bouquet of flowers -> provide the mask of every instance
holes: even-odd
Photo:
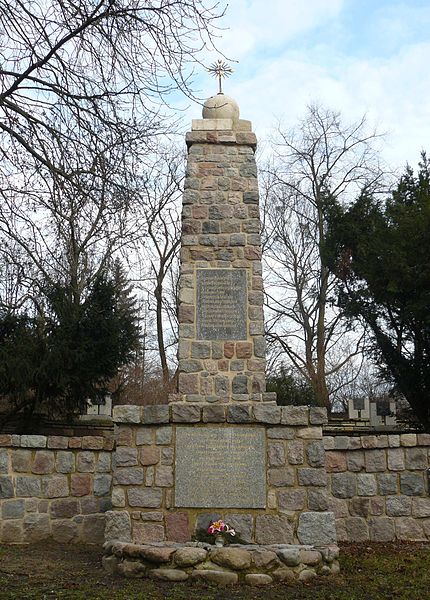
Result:
[[[222,520],[221,519],[216,521],[211,522],[207,530],[207,533],[215,536],[215,545],[223,545],[225,539],[225,535],[235,536],[236,534],[235,530]]]

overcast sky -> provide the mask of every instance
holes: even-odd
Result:
[[[227,56],[240,62],[232,64],[235,74],[226,81],[224,91],[238,101],[242,118],[252,120],[254,130],[262,140],[280,118],[287,127],[293,126],[304,113],[307,103],[318,102],[341,113],[346,121],[356,120],[366,112],[371,121],[388,134],[384,149],[384,158],[395,168],[404,166],[407,161],[413,166],[417,164],[421,148],[430,151],[430,0],[230,0],[217,46]],[[204,97],[216,93],[216,83],[205,73],[197,81]],[[199,118],[199,106],[190,109],[190,117]],[[216,54],[209,57],[212,61],[218,58]]]

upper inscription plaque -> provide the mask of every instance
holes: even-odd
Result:
[[[246,271],[242,269],[197,269],[197,339],[206,340],[247,340],[247,300]]]
[[[204,508],[266,508],[266,485],[265,440],[263,428],[233,427],[197,427],[177,426],[176,431],[175,494],[175,507]]]

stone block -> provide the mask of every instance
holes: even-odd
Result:
[[[172,404],[172,422],[189,423],[195,423],[200,421],[201,415],[201,410],[199,406],[196,406],[177,403],[179,404]]]
[[[12,500],[6,500],[1,503],[1,515],[3,520],[12,519],[19,519],[24,517],[25,509],[25,503],[23,499],[14,499]]]
[[[309,421],[311,425],[322,425],[327,424],[328,420],[327,413],[327,409],[322,407],[311,407],[309,413]]]
[[[21,447],[26,448],[46,448],[47,444],[47,436],[41,435],[20,435],[20,443]]]
[[[258,422],[270,424],[279,424],[281,420],[281,407],[264,404],[254,406],[253,411],[255,421]]]
[[[82,496],[89,495],[92,491],[93,476],[89,473],[81,473],[77,474],[71,474],[71,495],[80,497]]]
[[[41,481],[40,477],[34,476],[16,476],[16,497],[42,497],[42,490]],[[2,479],[0,476],[0,496],[1,498],[2,483]]]
[[[151,406],[145,406],[143,412],[143,423],[148,424],[161,424],[169,422],[169,407],[165,405],[153,405]]]
[[[24,537],[26,542],[33,543],[39,542],[48,538],[51,536],[50,520],[48,515],[33,513],[27,515],[24,519],[23,523],[24,529]]]
[[[203,569],[201,570],[193,570],[190,575],[191,579],[196,580],[200,580],[208,583],[212,583],[221,586],[233,585],[237,584],[238,580],[238,574],[233,572],[210,570]]]
[[[395,529],[395,522],[393,518],[387,517],[373,517],[368,520],[369,533],[370,541],[377,542],[389,542],[394,541],[396,536]]]
[[[7,474],[9,470],[9,453],[7,449],[1,449],[0,452],[0,473],[3,474]]]
[[[0,475],[0,499],[10,498],[14,497],[14,490],[12,478],[8,476],[4,475]],[[23,494],[18,493],[18,483],[17,485],[17,495],[22,496]],[[23,478],[17,477],[17,481]]]
[[[292,426],[297,426],[308,425],[309,421],[309,410],[307,407],[297,406],[282,406],[281,415],[281,420],[282,424]]]
[[[172,466],[157,466],[155,473],[155,485],[162,487],[171,487],[173,484],[173,470]]]
[[[370,473],[377,472],[384,472],[387,468],[386,451],[381,449],[375,449],[373,450],[367,450],[365,453],[365,465],[366,471]]]
[[[325,466],[325,452],[324,447],[322,441],[316,440],[308,443],[306,452],[309,465],[312,467],[321,467]]]
[[[304,512],[299,517],[299,522],[297,530],[297,535],[301,544],[318,545],[324,545],[336,543],[336,536],[335,517],[333,512]]]
[[[273,579],[269,574],[256,573],[254,574],[245,574],[245,584],[254,587],[262,587],[271,584],[273,581]]]
[[[226,410],[224,406],[218,405],[210,405],[208,406],[204,406],[202,410],[202,421],[206,423],[216,423],[225,422],[226,418]]]
[[[327,494],[325,490],[317,489],[314,490],[309,488],[308,493],[308,509],[311,511],[325,511],[329,510],[328,499]]]
[[[326,451],[326,469],[328,473],[343,472],[347,471],[347,463],[346,456],[347,456],[345,452],[331,451]]]
[[[109,474],[102,473],[104,474],[96,474],[94,477],[94,495],[98,497],[110,495],[112,483],[112,476]]]
[[[107,511],[105,514],[105,540],[108,541],[131,542],[131,521],[129,513],[125,511]]]
[[[210,561],[227,569],[240,570],[248,569],[251,564],[251,554],[246,550],[238,548],[228,548],[216,548],[210,551],[209,556]]]
[[[114,454],[114,468],[120,467],[133,466],[138,465],[137,449],[132,447],[124,446],[119,446],[116,450]]]
[[[82,449],[97,450],[103,450],[104,444],[104,438],[101,436],[83,436],[82,441]]]
[[[132,527],[132,539],[133,543],[140,544],[151,544],[161,542],[165,540],[164,526],[160,524],[150,523],[134,523]]]
[[[253,517],[248,514],[228,514],[228,523],[236,532],[237,539],[233,540],[239,539],[244,542],[248,543],[252,543],[253,539]]]
[[[378,486],[379,494],[383,496],[392,494],[396,494],[398,490],[397,487],[397,475],[393,473],[379,473],[376,475]]]
[[[293,486],[295,483],[295,473],[294,469],[290,468],[273,468],[268,470],[269,485],[276,487],[280,487]]]
[[[171,443],[172,441],[172,427],[166,426],[162,427],[160,427],[156,429],[155,438],[156,444],[161,445],[166,445]]]
[[[304,489],[293,489],[286,491],[280,491],[278,494],[278,506],[281,511],[297,511],[302,510],[305,506],[306,493]]]
[[[112,492],[112,497],[111,495],[112,503],[113,507],[125,507],[126,504],[125,499],[125,491],[120,487],[113,487]]]
[[[59,475],[50,475],[42,477],[42,491],[43,497],[48,498],[52,498],[67,497],[69,494],[69,485],[67,476],[58,474]]]
[[[174,542],[185,543],[191,539],[188,514],[184,512],[177,512],[173,513],[167,513],[165,518],[166,526],[166,539]],[[185,564],[185,557],[186,553],[179,557],[179,563],[176,559],[177,557],[175,553],[175,562],[180,566],[190,566],[197,563],[193,562],[189,564]],[[199,548],[188,548],[182,550],[195,550],[199,551],[197,554],[206,556],[206,551]],[[193,559],[190,552],[187,560]],[[193,560],[196,558],[196,553],[194,553]]]
[[[174,582],[181,581],[186,581],[189,576],[185,571],[178,569],[158,568],[149,571],[149,577],[159,580],[164,581]]]
[[[232,423],[248,423],[253,422],[252,406],[248,405],[230,405],[227,409],[227,422]]]
[[[141,421],[141,407],[132,405],[120,405],[113,407],[113,414],[112,418],[114,423],[130,423],[139,424]]]
[[[335,438],[332,436],[324,436],[323,441],[324,447],[326,451],[333,450],[335,449]]]
[[[313,487],[326,486],[327,484],[327,475],[325,469],[321,468],[298,468],[298,479],[299,485],[308,486],[315,486]]]
[[[57,500],[53,500],[50,504],[49,512],[52,518],[57,519],[62,519],[71,518],[75,516],[80,513],[80,509],[79,504],[77,499],[73,498],[62,498]]]
[[[137,429],[136,434],[136,444],[137,446],[144,445],[151,445],[153,442],[153,430],[149,428],[142,428],[144,427]],[[130,440],[130,443],[125,445],[132,445],[132,440]]]
[[[359,473],[357,476],[357,492],[359,496],[375,496],[377,493],[377,486],[376,479],[375,475],[371,474],[363,473]]]
[[[409,517],[405,517],[396,519],[396,533],[397,539],[404,541],[425,541],[426,539],[422,525],[413,518]]]
[[[408,470],[424,470],[429,467],[429,463],[427,453],[427,448],[423,448],[417,447],[413,448],[409,447],[405,447],[405,468]]]
[[[95,470],[95,453],[90,451],[83,451],[78,453],[76,461],[76,465],[77,471],[85,473],[93,473]]]
[[[98,459],[96,467],[96,472],[103,473],[110,473],[111,471],[111,454],[108,452],[100,452],[98,456]]]
[[[405,472],[400,474],[400,487],[401,493],[410,496],[420,496],[424,495],[425,491],[423,476],[421,473],[415,473]]]
[[[154,465],[158,464],[160,460],[160,448],[153,446],[148,446],[140,449],[140,463],[145,466]]]
[[[30,466],[31,462],[32,454],[31,450],[15,450],[12,454],[12,470],[19,473],[21,472],[25,473],[30,471]]]
[[[363,497],[353,497],[349,502],[349,511],[351,516],[362,517],[367,518],[369,514],[370,508],[370,502],[369,498]]]
[[[369,534],[368,527],[367,523],[365,519],[360,517],[350,517],[345,519],[344,524],[347,536],[349,542],[364,542],[369,540]]]
[[[48,448],[57,449],[67,449],[68,447],[68,437],[64,436],[48,436],[47,442],[47,446]]]
[[[396,434],[392,434],[388,435],[388,444],[390,448],[396,448],[400,446],[400,435]]]
[[[400,442],[401,446],[406,447],[415,447],[417,443],[417,435],[415,434],[401,434],[400,437]]]
[[[172,447],[163,447],[161,450],[161,461],[160,461],[162,465],[173,465],[174,451]]]
[[[60,450],[56,454],[55,470],[59,473],[65,474],[73,472],[75,465],[75,458],[73,452]]]
[[[256,517],[255,534],[257,544],[271,544],[276,543],[285,544],[289,544],[293,543],[293,527],[287,516],[267,515],[261,515]]]
[[[346,454],[346,458],[347,468],[349,471],[358,472],[364,470],[365,464],[364,452],[360,450],[354,451],[348,451]]]
[[[68,544],[77,540],[78,534],[78,525],[74,522],[68,519],[58,519],[51,522],[51,528],[52,538],[57,542],[63,544]]]
[[[277,556],[275,552],[268,550],[262,549],[258,549],[252,552],[252,564],[258,569],[272,569],[277,566],[280,567],[281,565],[280,561]]]
[[[129,487],[127,491],[128,502],[131,507],[148,508],[160,508],[162,501],[162,489],[157,488]]]
[[[386,498],[386,512],[387,516],[398,517],[403,516],[407,516],[411,515],[411,509],[412,501],[411,497],[407,496],[392,496]]]
[[[267,446],[268,462],[269,466],[281,466],[285,465],[286,460],[285,453],[285,447],[283,442],[269,442]]]
[[[405,470],[405,464],[404,449],[399,447],[400,448],[389,448],[387,452],[387,466],[390,471],[400,471]]]
[[[0,524],[1,528],[0,535],[0,541],[5,544],[15,544],[24,542],[23,529],[23,524],[21,520],[8,520]]]
[[[304,460],[304,442],[301,440],[293,440],[288,442],[287,447],[287,452],[288,462],[293,465],[303,464]]]
[[[296,435],[298,438],[305,439],[315,439],[319,440],[322,439],[322,431],[321,427],[317,426],[311,426],[313,427],[308,427],[298,428],[296,431]]]
[[[143,468],[137,467],[124,467],[122,468],[117,468],[114,472],[114,483],[121,485],[137,485],[143,483]]]
[[[412,497],[412,516],[415,517],[422,518],[426,517],[426,518],[430,517],[430,498],[426,498]]]
[[[267,437],[270,439],[286,439],[290,440],[294,439],[295,432],[294,429],[295,428],[282,426],[282,427],[267,428]]]
[[[362,447],[365,449],[373,449],[378,447],[378,439],[376,435],[365,435],[361,437],[362,443]]]
[[[334,473],[331,477],[331,485],[332,493],[335,497],[340,498],[350,498],[357,495],[357,476],[353,473]]]
[[[335,436],[334,439],[334,449],[337,450],[346,450],[349,448],[350,440],[349,436],[344,436],[340,435],[342,436]]]

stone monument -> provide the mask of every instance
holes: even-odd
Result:
[[[329,545],[336,540],[333,512],[327,512],[325,455],[322,439],[322,425],[327,418],[325,409],[276,405],[275,395],[266,392],[263,316],[263,288],[257,174],[255,159],[256,139],[249,121],[240,119],[238,104],[223,93],[208,99],[203,108],[203,118],[192,122],[192,130],[186,136],[188,159],[183,199],[179,305],[179,373],[177,393],[170,396],[168,405],[115,407],[116,443],[114,482],[112,494],[113,511],[108,514],[106,532],[108,554],[123,553],[120,559],[112,558],[112,563],[126,570],[129,552],[142,555],[143,550],[115,550],[117,542],[141,545],[179,543],[192,544],[214,519],[222,518],[238,531],[238,539],[249,544],[294,544]],[[273,555],[275,561],[262,570],[271,573],[280,568],[278,577],[299,577],[306,560],[315,560],[316,569],[328,571],[324,551],[311,556],[295,545],[283,563]],[[213,567],[206,569],[204,560],[218,560],[209,553],[194,570],[181,572],[181,577],[215,577]],[[168,568],[174,570],[172,577],[179,577],[176,557]],[[256,567],[247,553],[250,574],[255,574]],[[286,574],[285,565],[294,566],[295,572]],[[278,576],[270,574],[266,583]]]

